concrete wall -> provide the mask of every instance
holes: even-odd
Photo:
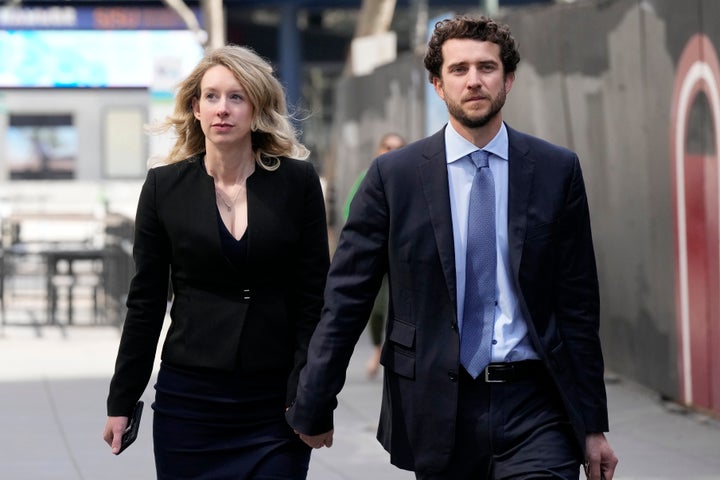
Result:
[[[356,179],[369,165],[374,156],[379,141],[383,134],[390,132],[398,133],[408,141],[420,138],[423,132],[423,95],[426,79],[415,56],[404,56],[393,63],[379,68],[370,76],[341,78],[336,89],[336,98],[331,137],[331,156],[325,160],[325,175],[332,187],[328,194],[330,224],[342,226],[342,208],[352,185]]]

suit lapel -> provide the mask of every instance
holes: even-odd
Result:
[[[448,291],[454,307],[456,304],[456,277],[452,221],[450,202],[446,156],[445,151],[444,128],[428,139],[428,145],[423,155],[424,160],[418,167],[424,195],[434,233],[439,255]]]
[[[529,155],[529,147],[520,133],[508,127],[509,155],[509,188],[508,211],[508,237],[510,262],[514,277],[518,278],[520,264],[527,225],[527,214],[529,206],[531,184],[534,171],[535,163]]]

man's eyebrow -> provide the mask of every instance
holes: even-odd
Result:
[[[483,60],[479,60],[475,62],[470,61],[466,60],[459,61],[447,64],[448,69],[455,67],[462,66],[466,66],[470,64],[483,65],[490,65],[495,66],[500,65],[499,61],[495,59],[485,59]]]
[[[460,61],[451,63],[450,62],[447,66],[448,69],[453,68],[451,67],[462,66],[467,65],[469,62],[462,60],[464,61]]]

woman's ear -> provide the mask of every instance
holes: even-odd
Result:
[[[196,98],[193,98],[192,101],[192,106],[193,114],[197,120],[198,119],[199,119],[200,112],[199,111],[199,104]]]

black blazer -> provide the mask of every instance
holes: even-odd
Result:
[[[239,272],[222,253],[213,178],[206,173],[201,156],[184,161],[150,170],[141,191],[137,209],[133,254],[137,271],[131,282],[127,303],[128,308],[108,400],[108,415],[127,415],[144,390],[151,375],[155,353],[167,307],[168,277],[171,278],[174,297],[170,314],[171,322],[162,350],[162,362],[183,366],[230,370],[237,368],[251,374],[266,372],[289,374],[287,397],[294,398],[298,373],[305,361],[309,339],[318,321],[329,260],[325,207],[318,175],[309,162],[282,158],[279,169],[271,172],[258,167],[247,180],[248,210],[248,267]]]
[[[382,358],[385,376],[378,438],[391,455],[391,462],[399,467],[420,472],[444,469],[453,448],[458,400],[459,345],[456,305],[456,282],[453,236],[444,136],[441,132],[375,159],[354,199],[330,268],[322,318],[311,341],[308,362],[300,377],[298,397],[286,416],[294,429],[314,435],[332,428],[332,413],[354,345],[363,329],[384,272],[388,271],[390,288],[390,312]],[[582,452],[585,448],[585,433],[607,431],[608,421],[601,349],[599,339],[599,294],[586,195],[578,157],[570,151],[509,128],[509,201],[508,226],[510,262],[533,345],[562,397]]]

